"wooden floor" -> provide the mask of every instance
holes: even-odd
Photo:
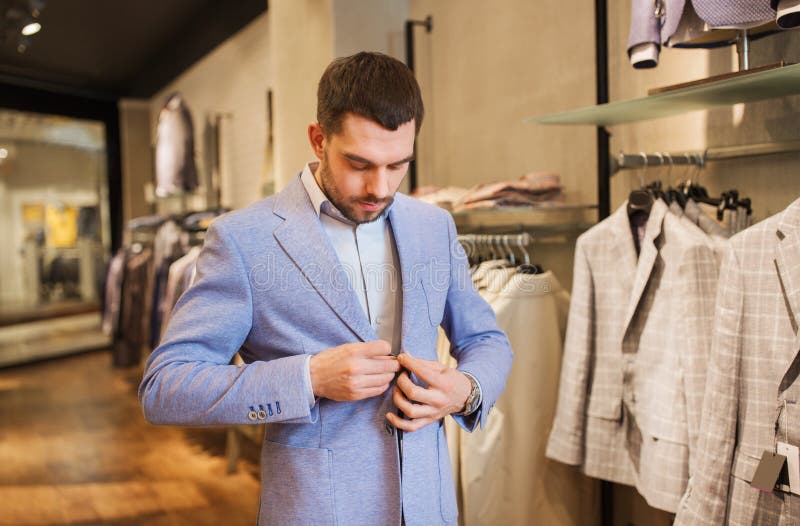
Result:
[[[227,475],[224,455],[225,430],[215,428],[185,428],[153,426],[145,422],[135,394],[142,371],[112,369],[109,352],[94,352],[76,356],[7,369],[0,369],[0,525],[51,525],[68,524],[91,525],[255,525],[258,505],[257,446],[247,444],[236,474]]]

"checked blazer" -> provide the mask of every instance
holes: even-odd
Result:
[[[717,263],[706,236],[685,227],[660,199],[652,206],[638,260],[625,204],[577,240],[573,286],[557,409],[547,449],[549,458],[581,467],[587,475],[636,487],[651,506],[673,512],[677,509],[693,464],[693,452],[698,433],[717,279]]]
[[[800,498],[778,491],[765,494],[749,486],[762,454],[765,450],[773,451],[778,440],[800,445],[800,412],[798,404],[800,389],[796,381],[799,363],[795,362],[800,345],[797,329],[800,313],[800,199],[782,212],[732,237],[721,272],[715,319],[713,340],[703,412],[697,469],[692,477],[675,524],[688,526],[735,525],[772,525],[797,524],[800,519]]]

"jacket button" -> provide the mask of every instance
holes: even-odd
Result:
[[[261,409],[262,410],[259,410],[257,414],[259,419],[263,420],[267,418],[267,414],[265,410]]]
[[[389,422],[385,423],[385,429],[388,435],[390,435],[390,436],[394,434],[394,428]]]
[[[248,419],[252,421],[256,421],[258,419],[258,415],[256,411],[254,410],[252,410],[248,412]]]

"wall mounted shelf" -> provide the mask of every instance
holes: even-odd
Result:
[[[618,101],[527,119],[524,122],[555,125],[587,125],[604,126],[650,120],[720,106],[751,102],[800,94],[800,63],[777,68],[751,71],[743,74],[714,81],[685,87],[630,100]]]
[[[548,234],[579,232],[586,230],[596,222],[597,205],[562,205],[528,208],[509,208],[479,209],[452,213],[458,232],[478,232],[487,233],[495,231],[505,233],[526,231],[535,233]]]

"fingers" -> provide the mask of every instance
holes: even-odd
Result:
[[[439,410],[436,408],[429,405],[421,404],[415,404],[410,401],[396,385],[393,390],[393,401],[395,405],[404,415],[410,419],[431,418],[438,416]]]
[[[373,388],[390,384],[394,377],[394,373],[384,373],[382,374],[372,374],[359,376],[352,379],[353,384],[353,388],[357,390]]]
[[[408,432],[414,432],[432,423],[438,421],[431,418],[422,418],[410,420],[403,419],[393,413],[387,413],[386,417],[395,428]]]
[[[395,373],[400,370],[400,366],[395,356],[377,356],[379,357],[363,358],[359,359],[356,365],[357,369],[356,373],[370,375],[374,374]]]
[[[420,359],[404,352],[397,356],[399,364],[413,373],[427,384],[437,386],[441,383],[441,375],[447,372],[448,367],[442,364],[437,361]]]
[[[382,394],[389,388],[390,384],[387,383],[382,385],[375,387],[360,389],[355,392],[355,396],[351,399],[354,401],[375,397]]]
[[[382,340],[374,340],[376,341],[354,343],[350,345],[352,351],[355,356],[368,357],[387,356],[391,355],[392,350],[389,342]]]
[[[413,401],[425,404],[436,405],[438,399],[433,391],[422,387],[414,383],[409,377],[407,372],[403,371],[397,378],[397,385],[404,395],[404,396]]]

